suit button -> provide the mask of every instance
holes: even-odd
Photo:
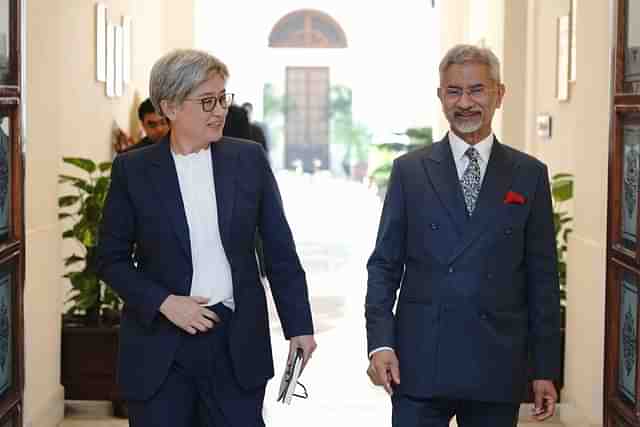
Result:
[[[490,273],[488,273],[486,277],[488,278],[486,279],[492,279],[493,277],[494,276]]]
[[[448,270],[449,273],[453,273],[454,272],[454,268],[450,266]]]
[[[431,229],[434,230],[434,231],[439,229],[439,225],[434,223],[431,223],[430,226]]]
[[[486,312],[481,312],[480,314],[480,318],[483,320],[485,320],[489,317],[488,316]]]
[[[505,235],[511,235],[513,233],[513,229],[510,227],[508,228],[506,228],[504,232]]]

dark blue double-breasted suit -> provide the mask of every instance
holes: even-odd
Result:
[[[111,185],[106,202],[99,244],[98,269],[102,277],[126,302],[122,314],[118,379],[123,398],[129,400],[146,400],[156,392],[166,377],[182,339],[189,338],[157,311],[169,294],[189,295],[193,271],[188,227],[174,162],[170,151],[169,136],[147,148],[120,155],[114,160]],[[263,386],[273,374],[273,368],[265,291],[258,274],[254,249],[255,229],[263,236],[267,275],[286,337],[313,334],[313,329],[305,276],[297,255],[275,180],[263,149],[257,143],[225,137],[211,145],[219,227],[223,246],[231,267],[235,308],[229,328],[229,348],[234,376],[241,387],[250,389]]]
[[[368,263],[368,290],[366,298],[366,321],[369,351],[385,346],[394,348],[399,358],[401,381],[395,392],[419,398],[438,397],[479,401],[520,403],[527,378],[527,354],[531,351],[534,379],[557,379],[559,374],[559,292],[554,228],[547,167],[535,158],[494,141],[475,211],[468,218],[449,141],[446,137],[441,141],[395,160],[383,210],[375,249]],[[505,203],[509,191],[525,198],[519,202],[513,199]]]

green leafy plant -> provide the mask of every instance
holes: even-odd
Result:
[[[103,315],[113,315],[121,310],[122,302],[116,293],[99,279],[96,272],[96,252],[99,228],[102,218],[103,209],[110,182],[111,162],[103,162],[97,165],[91,159],[64,157],[64,163],[77,167],[82,171],[80,176],[59,174],[59,182],[70,185],[76,194],[64,195],[59,198],[58,203],[60,210],[59,219],[70,225],[62,234],[63,239],[72,239],[81,244],[82,253],[74,253],[64,259],[67,270],[63,277],[68,278],[71,284],[70,296],[67,302],[72,304],[66,313],[70,315],[85,315],[88,322],[98,322]]]
[[[413,149],[418,148],[422,146],[430,144],[433,142],[432,129],[431,127],[414,127],[406,129],[406,135],[410,138],[411,142],[411,146],[409,149]]]
[[[394,143],[382,143],[374,145],[378,152],[378,156],[379,160],[369,175],[370,180],[375,184],[378,189],[378,194],[383,198],[386,193],[390,177],[393,160],[397,157],[407,152],[412,151],[433,143],[431,127],[416,127],[409,128],[403,133],[410,138],[410,144]]]
[[[561,304],[566,307],[567,289],[567,273],[566,254],[568,247],[568,237],[572,231],[571,224],[573,219],[564,208],[564,202],[573,198],[574,190],[574,179],[573,175],[565,173],[553,174],[551,185],[553,204],[553,215],[556,238],[558,262],[558,266],[561,300]]]
[[[341,144],[346,147],[345,154],[343,161],[344,165],[353,165],[366,163],[368,159],[369,149],[372,136],[367,126],[353,119],[352,104],[353,100],[352,91],[350,88],[340,85],[335,85],[330,88],[329,97],[329,116],[331,131],[331,144]]]

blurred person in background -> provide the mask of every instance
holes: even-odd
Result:
[[[114,147],[117,153],[143,148],[159,141],[169,132],[169,123],[166,117],[164,117],[157,113],[150,99],[149,97],[141,103],[138,109],[138,116],[145,135],[143,138],[136,142],[123,131],[117,128],[115,136],[116,140]]]

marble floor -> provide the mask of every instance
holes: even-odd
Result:
[[[301,258],[307,272],[312,306],[317,333],[318,349],[301,379],[308,389],[309,396],[307,400],[296,399],[289,407],[276,402],[277,381],[271,381],[266,392],[264,416],[267,426],[300,427],[300,418],[305,420],[304,427],[336,426],[360,424],[370,427],[387,427],[390,423],[390,405],[385,393],[370,384],[365,373],[367,365],[363,309],[366,279],[365,262],[373,247],[380,210],[380,202],[375,193],[364,185],[320,175],[312,176],[300,176],[283,173],[278,176],[287,215],[293,231]],[[65,419],[61,427],[127,427],[127,421],[110,416],[110,405],[105,402],[67,402]],[[272,335],[276,372],[281,374],[289,346],[282,337],[281,329],[271,303]],[[531,423],[524,410],[520,426],[541,425]],[[565,424],[553,420],[543,425],[557,427]]]

